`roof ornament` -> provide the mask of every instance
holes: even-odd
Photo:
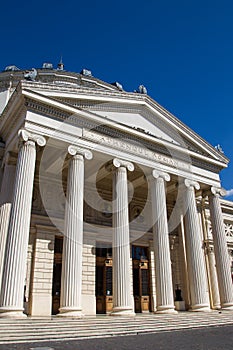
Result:
[[[85,69],[81,69],[83,70],[79,73],[86,76],[92,76],[92,74],[91,70]]]
[[[25,75],[24,73],[24,78],[27,80],[31,81],[35,81],[37,74],[37,70],[34,68],[32,68],[31,71],[26,71]]]
[[[117,87],[119,91],[123,91],[123,87],[122,84],[119,83],[119,82],[115,82],[110,85],[113,85]]]
[[[221,144],[219,144],[215,146],[215,149],[221,153],[225,153],[224,152],[221,146],[219,145]]]
[[[143,94],[147,94],[147,90],[145,86],[143,85],[139,85],[137,92]]]
[[[10,66],[6,66],[4,70],[5,71],[19,71],[20,69],[14,65],[8,65]]]
[[[51,69],[52,71],[53,67],[53,64],[49,62],[44,62],[42,66],[42,69]]]
[[[62,60],[62,55],[60,61],[57,66],[57,70],[63,71],[64,69],[64,64]]]

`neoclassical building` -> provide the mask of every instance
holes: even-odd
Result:
[[[0,75],[0,151],[1,173],[0,214],[0,317],[50,316],[77,317],[100,314],[132,316],[141,312],[174,313],[187,310],[198,311],[209,311],[213,309],[233,310],[233,203],[222,198],[224,194],[219,175],[222,169],[226,168],[229,161],[222,152],[209,144],[149,96],[143,85],[135,92],[126,92],[119,83],[109,84],[93,77],[90,71],[84,69],[80,74],[65,71],[61,62],[56,70],[49,64],[44,64],[43,68],[26,72],[10,65]]]

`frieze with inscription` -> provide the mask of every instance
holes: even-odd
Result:
[[[157,153],[139,145],[135,145],[125,141],[107,136],[98,134],[94,132],[85,130],[83,132],[83,137],[87,139],[95,142],[101,145],[110,146],[113,148],[120,149],[128,153],[136,154],[144,158],[156,161],[160,163],[164,164],[181,169],[190,170],[190,164],[181,161],[170,157],[165,156],[161,154]]]

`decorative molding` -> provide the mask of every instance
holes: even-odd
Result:
[[[213,195],[218,196],[225,196],[226,194],[226,190],[222,188],[213,187],[212,186],[210,190]]]
[[[84,156],[86,159],[91,160],[93,158],[93,154],[90,150],[80,147],[74,145],[70,145],[68,148],[68,153],[73,156],[75,155],[79,155],[79,154]]]
[[[200,187],[199,183],[190,179],[185,179],[184,182],[184,184],[187,188],[194,187],[194,189],[199,190],[200,188]]]
[[[159,178],[163,178],[166,182],[170,181],[170,175],[167,173],[159,171],[155,169],[153,169],[152,173],[153,177],[157,179]]]
[[[233,224],[231,223],[225,223],[225,232],[227,237],[233,238]]]
[[[114,158],[113,160],[113,164],[116,168],[123,167],[127,168],[127,170],[132,171],[130,172],[134,171],[134,167],[133,163],[117,158]]]
[[[20,140],[25,142],[30,140],[31,141],[35,142],[38,146],[42,147],[45,146],[46,142],[46,139],[41,135],[34,134],[27,131],[27,130],[22,129],[18,131],[18,136]]]
[[[233,238],[233,222],[228,222],[224,221],[224,228],[226,237],[228,242],[232,242]],[[211,221],[208,220],[207,231],[207,235],[209,240],[213,240],[212,229]]]
[[[122,149],[128,153],[137,154],[145,158],[152,160],[180,169],[184,169],[190,171],[190,164],[181,161],[164,155],[159,153],[154,152],[149,149],[145,147],[145,148],[141,146],[132,144],[126,141],[103,135],[97,133],[89,130],[83,130],[83,136],[87,139],[93,141],[97,143],[105,145],[110,146],[117,149]]]

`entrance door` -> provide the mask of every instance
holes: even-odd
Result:
[[[112,248],[96,248],[96,313],[101,314],[110,313],[113,307],[112,286]]]
[[[147,248],[138,246],[132,246],[133,269],[133,287],[135,307],[135,313],[147,312],[151,311],[150,310],[150,301],[149,278],[149,266]]]
[[[53,275],[52,296],[52,314],[54,315],[58,313],[59,311],[60,305],[60,301],[61,281],[62,261],[62,253],[63,241],[63,237],[56,236],[55,238],[54,251],[54,256]]]

